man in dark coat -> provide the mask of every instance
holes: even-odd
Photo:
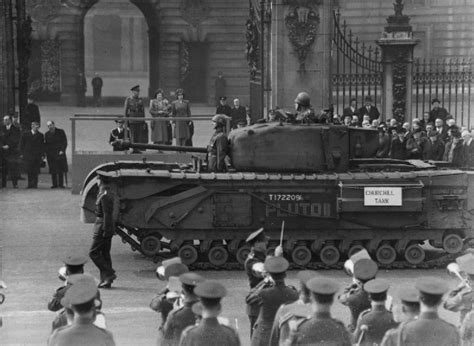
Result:
[[[219,103],[220,98],[226,95],[226,81],[224,77],[223,78],[223,73],[220,71],[219,70],[217,78],[215,80],[215,96],[216,104],[220,104]],[[220,113],[215,113],[218,114]]]
[[[365,99],[365,105],[358,110],[357,114],[359,118],[359,122],[361,122],[363,118],[364,115],[369,115],[371,124],[373,120],[378,119],[379,119],[380,115],[380,113],[376,107],[373,104],[372,98],[370,96],[366,96]]]
[[[390,158],[394,159],[405,160],[407,156],[407,152],[406,145],[407,139],[405,135],[406,130],[403,128],[398,128],[397,131],[397,136],[392,139],[391,147],[389,155]]]
[[[439,137],[440,137],[438,132],[434,130],[430,130],[427,134],[431,143],[431,144],[427,159],[429,160],[438,161],[442,161],[443,159],[444,154],[445,144]]]
[[[94,105],[99,108],[102,104],[101,96],[102,94],[103,81],[101,77],[96,72],[91,82],[93,91],[93,99]]]
[[[64,188],[64,175],[68,170],[67,160],[66,157],[67,139],[64,130],[56,128],[54,121],[48,121],[47,124],[49,130],[45,134],[45,148],[49,170],[52,180],[52,184],[51,188]]]
[[[115,121],[117,124],[117,128],[113,129],[110,134],[109,139],[109,144],[113,146],[113,151],[124,151],[128,149],[124,149],[122,145],[124,140],[130,140],[130,132],[129,130],[124,128],[124,123],[125,121],[121,119]]]
[[[214,114],[224,114],[227,116],[231,116],[232,110],[232,109],[227,103],[227,97],[225,96],[221,96],[219,100],[219,103],[216,109],[216,113]]]
[[[473,168],[474,166],[474,141],[473,141],[471,133],[466,130],[462,132],[463,143],[464,149],[464,166],[466,167]]]
[[[440,106],[440,100],[436,98],[432,100],[431,105],[432,103],[432,108],[430,112],[429,113],[429,121],[434,123],[436,119],[441,119],[444,123],[446,120],[447,115],[448,117],[448,112],[445,108],[441,107]]]
[[[39,124],[36,122],[31,122],[31,131],[25,132],[22,134],[20,142],[20,147],[19,147],[21,156],[24,162],[25,168],[28,178],[28,184],[27,188],[37,188],[38,184],[38,174],[39,176],[43,155],[44,157],[44,136],[39,130]]]
[[[443,160],[449,162],[455,167],[462,167],[464,164],[464,150],[462,141],[461,136],[457,127],[453,127],[448,130],[449,139],[445,146],[444,156]]]
[[[22,114],[20,121],[22,131],[30,131],[31,127],[31,123],[34,121],[38,123],[41,127],[41,120],[39,108],[34,102],[34,99],[32,95],[28,95],[27,104],[25,108],[25,114]]]
[[[7,115],[3,120],[4,124],[0,130],[3,134],[2,147],[1,146],[2,154],[2,187],[6,187],[6,179],[8,174],[12,182],[14,188],[18,187],[17,183],[20,175],[19,166],[19,150],[18,150],[21,134],[20,128],[15,127],[12,123],[11,117]]]
[[[350,105],[348,107],[344,108],[342,116],[344,117],[349,116],[352,118],[353,115],[358,115],[357,113],[358,111],[356,107],[357,107],[357,100],[356,98],[352,98],[350,101]]]
[[[231,109],[231,113],[230,115],[232,119],[231,121],[231,125],[232,129],[234,129],[238,127],[242,127],[246,126],[247,122],[246,115],[246,108],[240,105],[240,100],[237,98],[232,101],[234,105]]]
[[[80,107],[86,107],[86,98],[85,94],[87,90],[87,84],[86,79],[83,73],[81,72],[80,71],[76,77],[76,86],[77,106]]]

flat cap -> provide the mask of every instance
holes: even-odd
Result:
[[[133,91],[139,91],[140,90],[140,86],[138,85],[133,86],[130,90]]]
[[[370,259],[365,258],[358,260],[354,265],[353,274],[356,279],[363,280],[367,280],[371,279],[375,277],[378,269],[378,266],[376,262]]]
[[[289,267],[289,263],[284,257],[278,256],[268,256],[265,260],[264,265],[264,269],[269,273],[281,273],[285,272],[288,268]]]
[[[264,228],[261,228],[257,230],[249,235],[246,240],[247,243],[253,242],[260,239],[261,238],[265,237],[264,230]]]
[[[364,284],[364,290],[370,294],[377,294],[387,292],[389,288],[389,283],[385,280],[377,279],[373,279],[375,280],[371,280]]]
[[[66,255],[62,260],[63,263],[67,265],[74,266],[84,265],[88,260],[89,259],[85,256],[81,255]]]
[[[315,271],[309,270],[304,270],[299,272],[298,272],[297,276],[301,283],[302,282],[305,286],[307,283],[307,282],[313,278],[314,278],[319,274]]]
[[[207,280],[197,284],[194,290],[194,293],[201,298],[216,299],[222,298],[226,296],[227,292],[226,288],[218,282],[214,280]]]
[[[449,288],[445,281],[432,277],[423,277],[416,281],[415,288],[424,294],[431,295],[441,296],[447,292]]]
[[[169,280],[168,279],[173,276],[178,277],[183,274],[189,272],[189,270],[187,266],[181,263],[173,263],[173,264],[166,266],[164,270],[164,276],[165,280]]]
[[[181,283],[189,286],[195,286],[199,283],[201,283],[205,281],[205,279],[201,276],[200,275],[193,272],[186,272],[188,273],[184,273],[179,276],[179,281],[180,279]]]
[[[312,293],[322,295],[332,295],[336,293],[337,292],[339,288],[337,284],[333,281],[325,278],[323,277],[316,277],[318,278],[313,278],[309,280],[306,284],[307,287]]]
[[[413,285],[404,285],[406,286],[402,286],[398,292],[398,297],[402,302],[415,303],[419,302],[419,292],[415,288]]]
[[[457,258],[456,261],[459,266],[460,270],[470,275],[474,275],[474,254],[472,253],[468,253],[464,255]]]
[[[65,306],[72,305],[76,305],[83,304],[92,300],[96,297],[98,289],[94,279],[89,276],[85,275],[81,278],[70,287],[67,290],[65,296]]]

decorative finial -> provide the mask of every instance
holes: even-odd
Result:
[[[404,7],[403,1],[401,0],[396,0],[396,3],[394,3],[395,16],[403,16],[402,12]]]

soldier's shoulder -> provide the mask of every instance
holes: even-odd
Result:
[[[222,331],[223,330],[230,335],[235,336],[238,338],[238,334],[236,330],[233,328],[229,326],[223,325],[221,324]]]
[[[182,338],[188,337],[189,336],[193,334],[197,331],[198,325],[192,325],[185,328],[182,333]]]
[[[365,317],[370,316],[371,310],[372,309],[367,309],[365,310],[364,310],[360,313],[359,318],[361,318]]]

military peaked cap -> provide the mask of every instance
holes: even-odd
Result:
[[[140,91],[140,86],[138,85],[133,86],[130,90],[133,91]]]
[[[205,281],[205,279],[201,276],[200,275],[193,272],[186,272],[188,273],[184,273],[179,276],[179,281],[180,279],[181,283],[189,286],[196,286],[197,284]]]
[[[287,270],[289,266],[289,262],[284,258],[280,256],[268,256],[265,260],[264,265],[264,269],[269,273],[282,273],[286,271]]]
[[[441,296],[447,292],[449,288],[447,284],[443,280],[432,277],[425,277],[419,279],[415,284],[415,288],[419,290],[422,294]]]
[[[377,263],[370,259],[364,258],[363,258],[354,263],[353,274],[356,279],[363,280],[367,280],[371,279],[375,277],[378,269],[378,267]]]
[[[298,272],[297,276],[301,283],[302,282],[305,286],[307,283],[307,282],[313,278],[314,278],[319,274],[315,271],[309,270],[306,270]]]
[[[247,237],[246,242],[249,243],[254,242],[260,240],[264,240],[265,238],[264,228],[261,228],[256,231],[252,233]]]
[[[178,277],[183,274],[189,272],[189,270],[187,266],[181,263],[174,263],[165,267],[164,273],[164,277],[166,281],[167,280],[172,276]]]
[[[377,294],[387,292],[389,288],[389,284],[387,281],[379,279],[373,279],[375,280],[371,280],[364,284],[364,290],[370,294]]]
[[[306,285],[311,292],[315,294],[322,295],[331,295],[335,294],[338,290],[339,288],[337,284],[333,281],[322,277],[318,277],[314,278],[313,276],[313,278],[309,280],[306,284]]]
[[[226,288],[218,282],[213,280],[207,280],[197,284],[194,290],[194,293],[201,298],[216,299],[222,298],[226,296],[227,292]]]
[[[96,297],[98,290],[97,285],[92,277],[83,274],[83,278],[79,278],[77,282],[76,282],[66,291],[65,298],[64,306],[75,305],[83,304],[92,300]]]
[[[399,299],[403,302],[414,303],[418,303],[419,301],[419,293],[415,288],[415,287],[411,285],[407,285],[402,287],[399,289],[398,294]]]
[[[464,255],[457,258],[456,261],[459,266],[460,270],[470,275],[474,275],[474,254],[470,253],[468,253]]]
[[[77,266],[84,265],[88,260],[89,259],[85,256],[79,255],[67,255],[67,256],[63,258],[62,262],[67,265],[72,266]]]

